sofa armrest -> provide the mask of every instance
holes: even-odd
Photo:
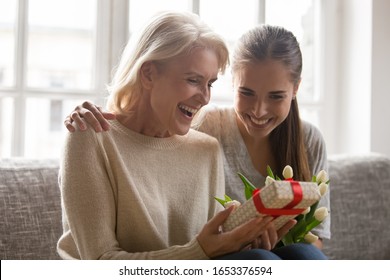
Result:
[[[367,154],[369,155],[350,156],[346,155],[330,156],[329,162],[331,212],[331,226],[332,238],[329,240],[324,240],[324,252],[332,259],[390,259],[390,158],[379,154]]]
[[[58,176],[59,164],[57,160],[39,160],[17,159],[0,159],[0,210],[2,218],[0,220],[0,259],[60,259],[56,252],[56,244],[62,232],[61,215],[61,204],[60,191],[58,185]]]

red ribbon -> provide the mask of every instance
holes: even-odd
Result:
[[[297,181],[289,180],[290,182],[294,196],[293,200],[287,205],[285,207],[281,208],[266,208],[264,205],[260,196],[260,189],[257,189],[253,191],[253,200],[256,208],[258,212],[264,214],[273,216],[290,215],[298,215],[302,213],[305,209],[301,209],[297,208],[293,209],[302,199],[303,197],[303,193],[301,185]]]

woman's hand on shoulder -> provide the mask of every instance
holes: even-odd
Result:
[[[64,124],[68,130],[68,131],[73,132],[76,130],[72,123],[75,122],[76,126],[80,128],[80,130],[86,130],[86,123],[90,124],[96,132],[106,131],[109,129],[110,125],[107,120],[111,120],[116,118],[115,114],[108,112],[104,111],[101,107],[94,104],[88,101],[84,101],[81,105],[76,106],[74,110],[65,118]]]
[[[221,226],[233,210],[234,206],[232,206],[220,212],[205,225],[197,237],[198,242],[208,257],[212,258],[239,251],[264,233],[270,225],[273,218],[269,216],[254,218],[234,229],[228,232],[221,232]]]

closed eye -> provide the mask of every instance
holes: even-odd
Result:
[[[238,90],[238,91],[241,95],[248,96],[253,96],[255,95],[254,91],[253,91],[249,89],[244,87],[240,87]]]
[[[286,96],[286,92],[284,91],[276,91],[274,92],[270,92],[269,95],[270,98],[276,100],[284,99]]]
[[[199,80],[190,78],[186,80],[188,81],[188,82],[192,84],[198,84],[198,81]]]
[[[209,88],[213,87],[213,83],[218,79],[214,79],[210,81],[209,80],[208,86]]]
[[[269,97],[272,99],[277,100],[282,99],[285,97],[282,95],[273,95],[273,94]]]

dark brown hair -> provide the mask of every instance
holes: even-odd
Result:
[[[235,49],[232,60],[232,68],[233,74],[243,68],[245,65],[263,61],[270,59],[282,62],[289,71],[291,78],[291,82],[295,85],[299,85],[301,79],[302,63],[302,56],[298,41],[293,33],[282,27],[267,25],[261,25],[250,30],[241,37]],[[308,164],[307,154],[304,143],[304,139],[301,120],[299,114],[297,99],[293,98],[290,111],[286,119],[276,128],[270,133],[270,141],[272,152],[276,161],[276,166],[273,167],[275,173],[280,176],[285,166],[290,165],[294,171],[294,179],[298,180],[307,181],[311,179],[311,176]]]

